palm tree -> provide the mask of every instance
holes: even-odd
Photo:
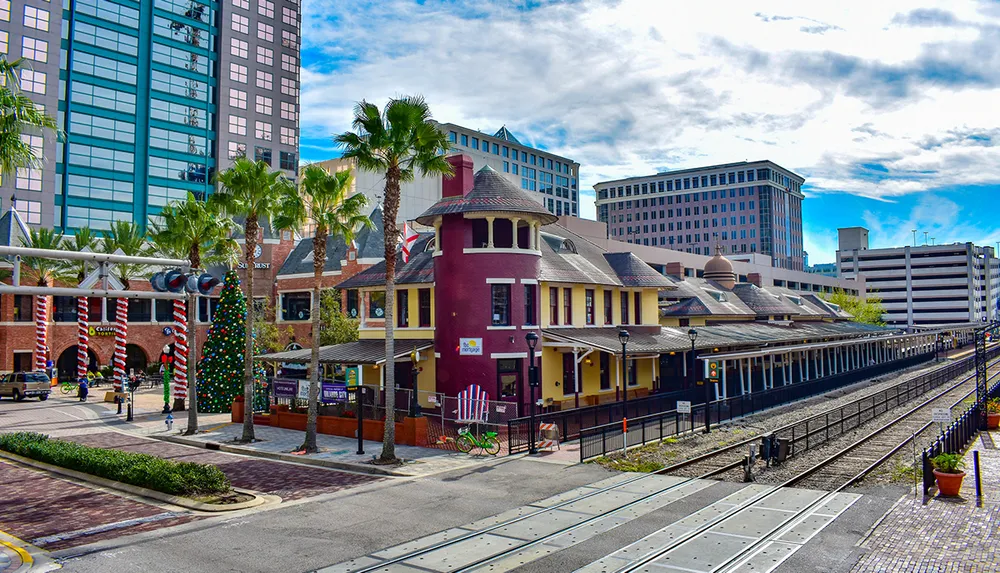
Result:
[[[128,256],[146,256],[151,254],[152,248],[146,232],[133,222],[129,220],[113,221],[99,243],[103,251],[107,253],[119,252]],[[131,280],[145,274],[148,268],[146,265],[116,263],[113,270],[122,283],[125,290],[129,290]],[[121,373],[115,373],[118,378],[117,384],[123,392],[126,388],[125,372],[123,364]],[[115,355],[124,354],[126,350],[123,346],[127,342],[121,342],[116,335]],[[116,302],[116,310],[114,314],[117,318],[117,306],[124,299],[118,298]],[[127,326],[127,315],[123,321],[115,320]]]
[[[221,207],[224,213],[244,219],[243,231],[245,240],[246,286],[246,297],[251,310],[253,303],[253,271],[255,266],[257,246],[262,224],[268,224],[297,201],[297,188],[279,171],[271,171],[269,165],[262,161],[253,161],[241,156],[228,169],[218,174],[219,189],[212,196],[211,200]],[[254,312],[248,312],[246,323],[244,406],[245,411],[242,443],[254,442],[253,411],[254,372],[253,367],[254,343]]]
[[[90,227],[86,227],[79,228],[74,236],[65,238],[62,248],[76,252],[93,251],[98,247],[99,237]],[[87,261],[75,261],[71,264],[76,272],[77,283],[82,282],[86,276],[89,266]]]
[[[119,250],[125,255],[130,256],[142,257],[150,255],[153,249],[148,240],[148,234],[132,221],[128,220],[112,221],[110,228],[104,234],[100,242],[101,250],[107,253],[114,253]],[[131,280],[145,274],[149,268],[145,265],[131,264],[115,264],[114,272],[121,281],[125,289],[129,290]]]
[[[233,263],[239,248],[230,236],[236,225],[231,218],[220,213],[217,204],[199,201],[192,193],[188,193],[185,201],[173,201],[164,208],[161,213],[162,223],[153,223],[150,234],[155,244],[167,254],[190,260],[192,271],[202,269],[203,258],[214,262]],[[188,411],[188,424],[184,435],[195,435],[198,430],[197,403],[197,293],[190,292],[187,300],[189,341],[188,376],[188,393],[190,400]],[[174,405],[175,410],[184,410],[184,399],[177,398]]]
[[[398,237],[396,222],[400,198],[400,183],[413,181],[417,172],[423,175],[453,175],[453,169],[443,156],[449,147],[448,139],[431,121],[431,113],[424,99],[418,95],[389,100],[382,113],[375,104],[363,101],[355,105],[353,124],[355,131],[341,134],[334,139],[344,148],[343,157],[355,159],[359,168],[368,171],[385,174],[384,200],[384,247],[386,278],[385,316],[386,364],[393,365],[394,358],[395,255]],[[380,459],[385,463],[395,462],[395,425],[386,422]],[[385,372],[387,420],[395,414],[395,393],[394,368],[386,367]]]
[[[34,257],[25,257],[22,262],[24,266],[25,273],[30,280],[34,280],[37,286],[53,286],[56,281],[66,280],[71,273],[66,262],[54,259]],[[21,239],[22,246],[34,249],[61,250],[64,239],[63,233],[48,229],[29,229],[29,237]]]
[[[0,88],[0,176],[7,177],[14,175],[19,168],[40,168],[43,163],[43,158],[39,156],[29,143],[22,139],[22,132],[47,129],[57,130],[58,126],[56,120],[42,112],[31,99],[22,93],[17,73],[25,61],[22,59],[7,61],[6,57],[0,57],[0,76],[5,81]]]
[[[301,448],[306,453],[317,453],[316,432],[319,395],[319,351],[322,275],[326,261],[327,236],[340,237],[348,244],[352,241],[356,232],[363,227],[373,227],[372,221],[362,213],[368,199],[361,193],[350,196],[352,177],[350,170],[341,171],[330,174],[318,165],[310,165],[303,171],[298,199],[283,216],[276,218],[275,225],[284,228],[300,227],[307,222],[315,226],[315,234],[312,240],[313,248],[314,285],[312,300],[312,329],[313,337],[311,357],[309,402],[305,441]]]

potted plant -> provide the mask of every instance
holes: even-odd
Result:
[[[1000,425],[1000,398],[993,398],[988,400],[986,404],[987,414],[987,425],[988,429],[997,429]]]
[[[930,460],[934,468],[933,472],[936,478],[940,495],[945,496],[958,496],[960,491],[963,479],[966,474],[960,469],[964,467],[964,462],[961,456],[957,454],[942,453],[934,457]]]

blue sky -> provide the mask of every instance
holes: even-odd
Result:
[[[504,124],[521,140],[581,162],[581,215],[594,217],[592,184],[602,180],[739,160],[770,159],[805,176],[804,232],[811,263],[833,260],[837,226],[868,226],[873,246],[898,245],[933,237],[936,242],[972,241],[987,245],[1000,241],[1000,225],[995,216],[1000,187],[1000,1],[847,0],[829,3],[766,0],[695,3],[660,0],[370,0],[303,0],[302,160],[311,161],[337,156],[331,135],[349,129],[353,103],[362,98],[381,103],[391,96],[420,93],[426,97],[436,118],[491,133]]]

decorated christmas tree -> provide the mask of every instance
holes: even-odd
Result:
[[[234,398],[243,395],[244,357],[247,307],[245,298],[240,288],[240,282],[236,271],[229,271],[225,277],[218,304],[212,312],[212,322],[198,368],[198,410],[203,413],[225,413],[231,411]],[[258,366],[255,370],[255,410],[266,409],[267,401],[263,368]]]

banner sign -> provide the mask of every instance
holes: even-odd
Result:
[[[474,355],[479,356],[483,355],[483,345],[482,338],[460,338],[460,355]]]
[[[360,374],[361,366],[355,366],[346,368],[346,378],[347,386],[356,386],[361,383]]]
[[[296,380],[283,380],[275,379],[273,382],[273,392],[276,397],[286,397],[288,398],[295,397],[297,393],[297,389],[298,385]]]
[[[321,402],[326,403],[335,403],[346,402],[348,399],[347,384],[323,382],[321,386]]]
[[[88,330],[90,336],[114,336],[116,332],[116,326],[90,326]]]
[[[311,381],[309,380],[298,380],[298,387],[297,398],[304,400],[309,400],[309,392]]]

